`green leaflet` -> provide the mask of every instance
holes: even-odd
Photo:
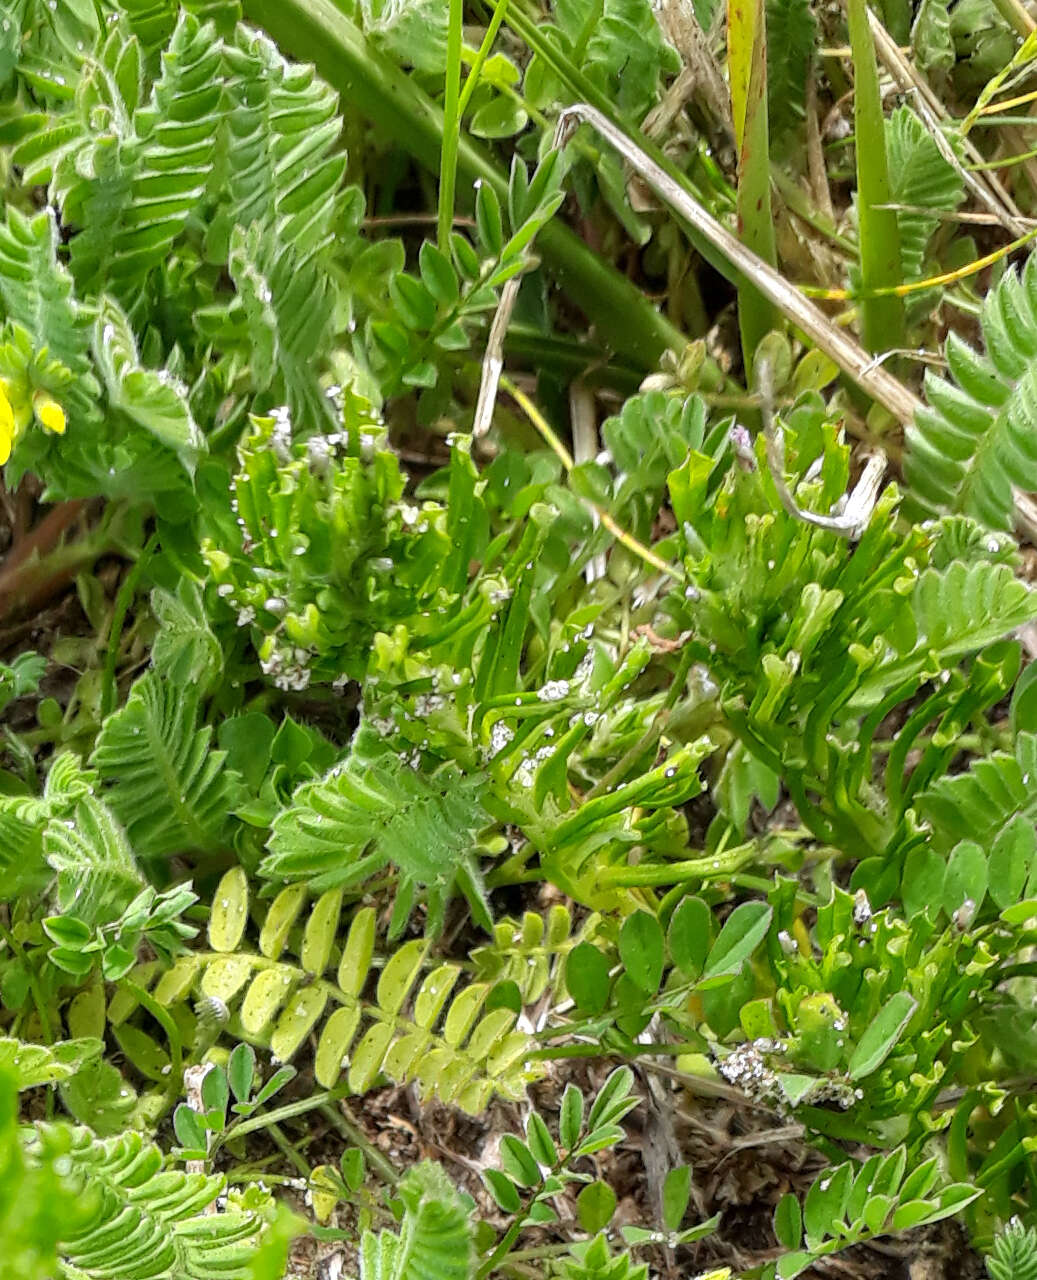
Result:
[[[401,876],[392,931],[401,932],[417,889],[423,888],[429,905],[429,931],[434,934],[441,925],[445,905],[459,875],[464,875],[466,886],[479,886],[479,873],[471,851],[476,832],[489,821],[480,801],[481,780],[467,778],[450,766],[427,778],[387,751],[368,755],[372,731],[361,729],[350,756],[323,781],[304,784],[274,824],[269,853],[260,865],[260,875],[277,880],[305,879],[316,890],[357,884],[391,864]]]

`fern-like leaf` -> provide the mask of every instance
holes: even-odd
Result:
[[[985,1262],[991,1280],[1037,1280],[1037,1231],[1026,1227],[1020,1222],[1014,1221],[1000,1234],[995,1238],[991,1252]]]
[[[43,833],[51,819],[68,819],[77,802],[91,794],[96,775],[85,772],[76,756],[70,752],[64,752],[54,760],[49,771],[43,796],[0,796],[0,871],[5,889],[12,894],[41,889],[49,877],[43,849]]]
[[[391,863],[401,876],[392,932],[402,931],[417,887],[425,888],[429,907],[429,931],[435,933],[441,925],[446,899],[460,876],[484,921],[489,917],[478,887],[478,871],[470,852],[474,834],[489,821],[479,799],[479,781],[462,776],[452,766],[427,779],[389,752],[364,755],[355,746],[352,756],[322,781],[304,784],[274,824],[268,855],[260,865],[260,875],[277,880],[306,880],[314,890],[356,885]]]
[[[905,616],[894,593],[878,593],[874,617],[890,645],[889,655],[862,680],[853,705],[864,705],[875,691],[906,675],[923,673],[936,662],[949,665],[1001,638],[1037,616],[1037,595],[1004,564],[952,562],[945,570],[928,569],[917,578],[911,598],[911,619]],[[888,631],[883,624],[885,604],[892,606]],[[914,635],[904,644],[904,626],[912,627]]]
[[[917,501],[933,511],[962,511],[996,528],[1009,528],[1012,519],[1013,486],[1026,491],[1037,488],[1037,260],[1031,257],[1022,271],[1008,271],[989,292],[982,306],[981,321],[987,355],[979,355],[953,333],[947,339],[946,354],[953,381],[927,372],[925,386],[928,405],[908,430],[905,472]]]
[[[0,227],[0,296],[5,318],[21,326],[29,335],[36,351],[46,348],[49,355],[60,362],[74,377],[62,394],[67,402],[76,409],[86,408],[97,389],[90,372],[88,355],[89,317],[73,297],[73,278],[57,258],[58,230],[53,212],[48,209],[29,219],[9,205],[5,221]]]
[[[61,148],[55,162],[52,189],[66,221],[78,229],[69,249],[72,268],[81,289],[95,294],[107,289],[130,305],[152,271],[165,261],[204,193],[211,172],[220,117],[220,47],[213,30],[185,13],[175,28],[162,61],[162,72],[147,99],[139,47],[115,31],[86,70],[77,98],[77,130]]]
[[[894,111],[887,122],[886,129],[893,202],[906,208],[897,211],[904,281],[922,279],[926,248],[940,221],[935,212],[955,210],[964,198],[964,187],[957,171],[941,153],[930,132],[910,108],[904,106]]]
[[[300,263],[329,243],[345,166],[345,155],[334,147],[340,132],[336,96],[315,74],[312,67],[287,62],[264,34],[241,30],[237,42],[225,46],[227,134],[225,138],[228,200],[218,220],[246,229],[256,222],[274,234],[280,246],[294,250]]]
[[[1014,833],[1030,851],[1031,859],[1037,848],[1034,825],[1037,820],[1037,734],[1023,733],[1018,735],[1012,752],[996,752],[987,757],[975,760],[967,772],[943,777],[918,798],[918,809],[933,824],[935,842],[945,850],[961,839],[973,840],[986,850],[993,850],[1001,840]]]
[[[318,376],[330,343],[335,299],[329,276],[314,257],[301,257],[255,223],[245,232],[235,226],[231,240],[228,268],[237,289],[238,299],[230,314],[240,316],[239,334],[243,336],[254,386],[260,391],[271,389],[277,399],[286,401],[293,418],[308,430],[330,426],[334,419],[333,405],[320,386]]]
[[[524,1006],[537,1002],[550,987],[555,1005],[567,997],[564,982],[564,960],[575,945],[592,937],[600,921],[598,914],[592,914],[574,934],[569,909],[560,904],[552,907],[545,916],[526,911],[520,922],[505,918],[494,923],[492,943],[473,950],[471,960],[479,979],[492,983],[512,982],[517,986]]]
[[[241,6],[238,0],[183,0],[181,5],[172,0],[120,0],[120,5],[130,29],[140,42],[145,55],[150,58],[161,49],[165,48],[175,27],[181,8],[195,17],[202,23],[212,22],[221,36],[227,36],[241,18]]]
[[[779,138],[799,124],[804,117],[806,86],[817,40],[817,26],[810,0],[767,0],[766,15],[768,117],[772,137]]]
[[[212,729],[197,726],[197,698],[191,690],[178,689],[149,672],[135,683],[124,707],[105,720],[92,759],[103,780],[112,784],[105,797],[124,825],[138,857],[155,857],[188,850],[210,851],[226,843],[230,814],[243,794],[240,776],[225,766],[226,753],[212,750]]]
[[[361,1280],[468,1280],[475,1275],[475,1257],[470,1212],[460,1194],[439,1165],[426,1161],[411,1168],[395,1189],[406,1210],[399,1235],[386,1230],[379,1233],[365,1232],[361,1242]]]
[[[105,923],[117,917],[144,884],[123,830],[108,807],[92,796],[86,796],[77,804],[71,819],[51,819],[44,833],[43,846],[48,862],[58,873],[58,901],[62,911],[72,913],[87,924]]]
[[[136,1132],[100,1141],[87,1129],[39,1123],[25,1146],[29,1163],[45,1166],[61,1162],[71,1186],[91,1206],[86,1219],[58,1240],[58,1252],[63,1262],[62,1274],[76,1280],[209,1280],[218,1275],[224,1280],[245,1279],[261,1224],[255,1215],[235,1210],[209,1216],[205,1211],[223,1190],[224,1179],[163,1169],[163,1152]]]

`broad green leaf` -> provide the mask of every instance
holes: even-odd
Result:
[[[708,979],[719,975],[737,973],[765,936],[769,927],[772,915],[772,908],[764,902],[748,902],[738,905],[725,922],[717,939],[709,953],[703,976]]]
[[[865,1030],[850,1057],[847,1070],[850,1080],[862,1080],[879,1068],[886,1059],[906,1028],[917,1007],[917,1002],[908,992],[899,992],[891,997]]]
[[[1018,902],[1024,890],[1028,876],[1037,856],[1037,840],[1033,824],[1022,814],[1018,814],[999,832],[989,855],[988,867],[990,896],[999,909],[1007,908]]]
[[[604,1230],[611,1220],[616,1208],[617,1201],[616,1194],[608,1184],[598,1179],[584,1186],[577,1198],[577,1214],[583,1230],[592,1235]]]
[[[671,959],[685,977],[693,979],[698,978],[702,972],[710,946],[712,922],[713,918],[710,909],[702,899],[695,897],[685,897],[678,905],[671,918],[667,936]]]
[[[690,1165],[681,1165],[669,1171],[663,1181],[662,1194],[662,1214],[664,1227],[670,1231],[678,1230],[684,1218],[690,1200],[692,1180],[692,1171]]]
[[[513,1134],[505,1134],[501,1140],[501,1160],[507,1174],[523,1187],[534,1187],[539,1185],[542,1179],[538,1163],[525,1143]]]
[[[642,992],[653,995],[657,990],[662,977],[664,958],[664,941],[662,929],[657,918],[646,911],[638,911],[627,917],[620,930],[618,946],[620,960],[627,974]]]
[[[789,1192],[782,1196],[774,1212],[774,1231],[779,1243],[787,1250],[797,1250],[802,1240],[802,1214],[798,1197]]]
[[[981,908],[987,891],[988,877],[987,856],[977,843],[962,840],[953,850],[948,862],[943,891],[943,906],[948,915],[952,915],[967,902],[971,902],[976,912]]]
[[[589,942],[580,942],[570,953],[566,961],[565,975],[567,990],[581,1011],[594,1015],[603,1012],[607,1006],[611,987],[609,962],[599,949]]]
[[[563,1149],[570,1151],[576,1146],[581,1132],[583,1115],[583,1097],[581,1091],[571,1082],[566,1085],[562,1098],[559,1119],[559,1138]]]
[[[237,1103],[247,1102],[251,1097],[256,1061],[255,1052],[251,1046],[246,1044],[238,1044],[232,1051],[228,1060],[227,1071],[228,1083]]]

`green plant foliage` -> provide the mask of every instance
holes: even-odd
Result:
[[[38,1123],[23,1148],[30,1168],[66,1168],[66,1200],[84,1199],[86,1207],[58,1228],[57,1247],[63,1275],[97,1278],[140,1277],[144,1280],[206,1280],[214,1274],[245,1278],[248,1274],[248,1259],[262,1223],[254,1213],[230,1209],[212,1218],[203,1211],[223,1191],[224,1179],[173,1171],[162,1172],[162,1153],[135,1133],[99,1141],[86,1129]]]
[[[1016,1221],[995,1239],[992,1250],[986,1261],[987,1270],[991,1280],[1030,1280],[1037,1275],[1037,1233]]]
[[[65,1080],[76,1074],[83,1064],[97,1057],[103,1049],[103,1043],[98,1038],[69,1041],[49,1046],[27,1044],[15,1039],[4,1037],[0,1039],[0,1069],[6,1084],[13,1083],[17,1091]]]
[[[445,770],[426,779],[384,748],[372,732],[360,728],[349,759],[335,766],[327,780],[303,785],[274,824],[268,854],[259,868],[261,876],[280,881],[303,879],[315,890],[354,886],[391,864],[398,870],[399,882],[390,937],[399,935],[406,923],[418,886],[424,888],[429,910],[429,931],[436,934],[442,926],[445,902],[459,878],[468,891],[477,916],[489,923],[489,911],[479,884],[479,872],[467,847],[488,818],[480,803],[478,780]]]
[[[12,1078],[5,1069],[0,1075],[0,1217],[5,1249],[5,1265],[24,1280],[51,1280],[58,1266],[57,1247],[62,1231],[75,1230],[88,1211],[76,1198],[53,1164],[32,1165],[27,1162],[18,1135],[17,1096]]]
[[[396,1189],[405,1210],[399,1235],[388,1230],[379,1233],[365,1232],[361,1240],[360,1273],[362,1280],[417,1280],[432,1275],[448,1280],[466,1280],[474,1275],[474,1254],[468,1206],[440,1167],[428,1161],[413,1167]]]
[[[219,595],[236,614],[239,626],[253,626],[262,638],[257,647],[264,670],[281,689],[303,689],[313,680],[332,683],[364,675],[375,630],[408,619],[431,603],[436,577],[451,554],[444,511],[438,506],[413,507],[403,501],[404,482],[396,456],[384,447],[385,430],[371,406],[351,389],[339,392],[344,408],[343,431],[295,441],[287,413],[256,420],[238,450],[239,469],[233,481],[232,520],[225,521],[201,545]]]
[[[281,1280],[297,1234],[345,1251],[364,1280],[480,1280],[511,1273],[565,1280],[645,1280],[650,1268],[731,1280],[734,1164],[704,1169],[681,1127],[635,1124],[652,1187],[628,1185],[627,1114],[703,1092],[739,1110],[739,1146],[795,1125],[796,1168],[759,1161],[737,1227],[777,1246],[737,1263],[770,1280],[823,1271],[840,1251],[955,1217],[995,1280],[1032,1280],[1037,856],[1037,669],[1029,660],[1037,600],[1022,532],[1033,522],[1034,264],[1003,268],[1036,211],[1025,132],[1035,44],[1018,4],[991,0],[659,5],[643,0],[546,0],[540,5],[293,0],[0,0],[0,715],[0,1268],[23,1280]],[[716,222],[758,248],[789,287],[739,261]],[[922,83],[908,95],[891,47],[908,45]],[[848,306],[806,320],[790,289]],[[429,1135],[455,1124],[447,1164],[427,1163]],[[700,212],[674,215],[677,188]]]
[[[312,1032],[318,1033],[313,1067],[318,1083],[328,1090],[347,1079],[351,1092],[364,1092],[382,1077],[418,1083],[426,1096],[436,1096],[472,1111],[482,1108],[494,1092],[517,1099],[539,1071],[525,1060],[530,1048],[528,1036],[515,1029],[516,1014],[512,1009],[486,1007],[491,988],[480,982],[457,988],[462,972],[459,965],[443,964],[423,971],[429,945],[418,939],[398,946],[381,970],[373,999],[363,996],[374,959],[375,921],[372,908],[356,911],[339,952],[336,936],[343,903],[342,889],[328,889],[312,906],[292,960],[280,958],[307,896],[289,885],[272,901],[255,952],[240,947],[248,906],[245,874],[231,871],[218,888],[209,922],[210,951],[192,951],[162,975],[153,964],[134,970],[136,982],[150,987],[159,1006],[174,1007],[192,995],[215,1006],[219,1025],[227,1025],[232,1034],[268,1048],[282,1062],[298,1053]],[[109,1008],[109,1018],[119,1026],[133,1013],[137,999],[127,990],[124,999]]]
[[[926,249],[933,234],[941,224],[938,214],[955,210],[964,198],[964,187],[958,172],[941,152],[936,142],[917,115],[907,107],[899,107],[887,120],[887,133],[893,201],[907,207],[897,212],[903,278],[905,282],[921,279],[924,275]]]
[[[549,989],[555,1003],[565,998],[564,959],[581,939],[592,937],[601,918],[592,914],[574,934],[571,914],[565,906],[556,905],[544,916],[531,912],[525,913],[521,922],[507,919],[494,922],[491,943],[472,951],[471,961],[480,980],[498,984],[513,983],[518,990],[523,1005],[536,1004]]]
[[[136,682],[124,707],[106,721],[91,760],[103,781],[112,783],[106,793],[109,804],[123,823],[139,857],[156,857],[194,849],[201,851],[219,848],[226,837],[230,815],[241,792],[239,776],[224,767],[225,754],[211,749],[212,730],[197,724],[197,700],[149,673]]]
[[[911,44],[913,53],[921,67],[928,72],[949,72],[955,64],[956,52],[951,27],[949,0],[923,0],[918,7],[911,29]]]
[[[889,523],[898,498],[892,489],[881,498],[868,530],[856,546],[777,511],[761,448],[751,470],[733,469],[717,488],[715,463],[695,453],[670,478],[670,496],[684,532],[690,587],[671,597],[670,610],[697,638],[694,646],[719,682],[725,708],[745,748],[790,787],[803,820],[867,857],[900,838],[895,828],[911,796],[899,773],[910,738],[939,715],[953,716],[960,699],[975,697],[985,678],[975,666],[973,695],[941,673],[970,652],[981,650],[1033,614],[1034,599],[998,559],[1003,545],[995,538],[975,543],[971,558],[945,565],[940,543],[949,527],[937,523],[902,540]],[[842,446],[820,444],[826,429],[805,401],[789,420],[801,423],[796,469],[813,465],[818,478],[799,488],[799,501],[825,512],[847,483]],[[871,741],[885,713],[935,681],[924,711],[901,734],[886,771],[892,809],[884,816],[855,800],[870,784]],[[1000,696],[1014,675],[1012,652],[990,651],[992,685],[987,696]],[[911,786],[928,776],[926,765]],[[867,597],[867,613],[856,608]]]
[[[799,127],[805,112],[806,85],[814,57],[817,33],[813,10],[808,0],[767,0],[766,13],[768,117],[771,135],[777,139]]]
[[[884,1157],[876,1154],[859,1166],[849,1163],[823,1171],[807,1192],[800,1215],[786,1205],[789,1195],[777,1207],[775,1231],[790,1250],[775,1264],[770,1264],[764,1273],[772,1280],[791,1280],[808,1269],[817,1258],[836,1252],[859,1240],[940,1220],[950,1216],[981,1193],[969,1185],[952,1184],[939,1187],[940,1173],[937,1160],[931,1159],[917,1165],[905,1176],[908,1155],[902,1147]]]
[[[1031,443],[1029,388],[1037,331],[1033,298],[1037,289],[1037,274],[1030,259],[1022,272],[1008,271],[986,296],[980,318],[987,354],[980,355],[954,334],[948,336],[945,351],[952,380],[926,374],[927,405],[908,432],[908,452],[904,466],[915,498],[931,510],[964,512],[995,528],[1006,528],[1010,521],[1013,485],[1026,490],[1034,483],[1034,453]]]

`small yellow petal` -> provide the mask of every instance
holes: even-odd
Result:
[[[13,418],[16,437],[29,423],[32,416],[32,407],[22,387],[14,386],[5,378],[0,378],[0,391],[10,410]]]
[[[0,387],[0,466],[6,464],[10,457],[16,432],[16,426],[11,405],[4,389]]]
[[[66,427],[66,416],[62,407],[50,396],[44,393],[36,396],[34,402],[34,407],[37,418],[45,429],[56,434],[64,434]]]

